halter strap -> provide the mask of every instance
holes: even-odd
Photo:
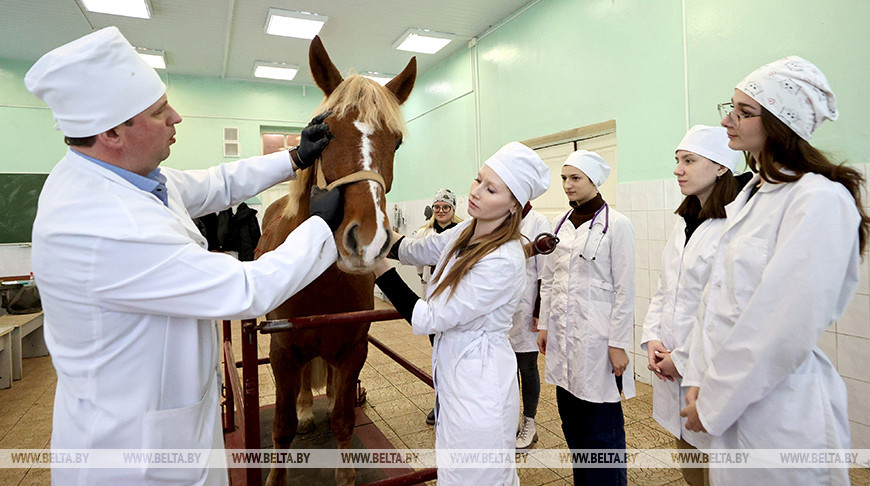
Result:
[[[385,182],[382,176],[376,172],[363,170],[348,175],[334,181],[327,186],[327,191],[337,187],[358,182],[367,180],[376,182],[385,188]]]
[[[317,179],[317,185],[321,187],[325,185],[327,191],[332,190],[333,188],[358,182],[367,180],[376,182],[382,186],[386,191],[386,185],[382,176],[377,172],[365,170],[358,171],[338,179],[331,183],[327,184],[323,173],[322,166],[318,160],[316,171]]]

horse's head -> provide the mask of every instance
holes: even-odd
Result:
[[[326,96],[316,113],[332,112],[326,119],[334,138],[322,153],[321,160],[314,168],[318,184],[335,183],[342,185],[344,200],[344,220],[334,234],[339,254],[339,268],[350,273],[366,273],[375,260],[384,256],[389,249],[392,235],[386,211],[386,193],[390,190],[393,177],[394,154],[401,143],[405,128],[399,106],[408,98],[415,82],[417,61],[413,57],[401,73],[384,86],[357,74],[344,79],[331,61],[319,37],[315,37],[310,45],[309,62],[314,80]],[[362,179],[351,183],[341,179],[356,174]]]

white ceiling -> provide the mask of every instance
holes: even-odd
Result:
[[[264,29],[267,13],[270,7],[317,13],[330,17],[320,35],[333,61],[342,73],[373,71],[398,74],[413,55],[417,55],[418,71],[423,72],[466,46],[467,42],[522,8],[530,0],[151,0],[152,18],[147,20],[87,12],[74,0],[0,0],[0,58],[34,61],[52,49],[92,31],[111,25],[116,25],[134,46],[166,51],[167,73],[252,80],[252,71],[255,60],[283,62],[300,65],[300,72],[290,84],[314,85],[307,66],[308,40],[269,36]],[[456,38],[436,55],[416,54],[392,49],[392,43],[411,26],[455,34]]]

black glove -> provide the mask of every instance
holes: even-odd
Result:
[[[329,129],[328,124],[324,123],[325,119],[332,114],[331,110],[314,117],[311,121],[302,131],[300,137],[300,144],[296,148],[291,150],[291,157],[296,154],[293,160],[298,169],[304,169],[310,167],[319,157],[332,138],[334,138]]]
[[[340,186],[328,191],[324,190],[314,185],[311,191],[309,202],[311,216],[319,216],[325,221],[333,232],[337,230],[343,219],[343,198]]]

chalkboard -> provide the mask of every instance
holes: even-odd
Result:
[[[0,178],[0,243],[26,243],[31,241],[32,226],[36,215],[38,198],[48,174],[27,174],[1,173]]]

